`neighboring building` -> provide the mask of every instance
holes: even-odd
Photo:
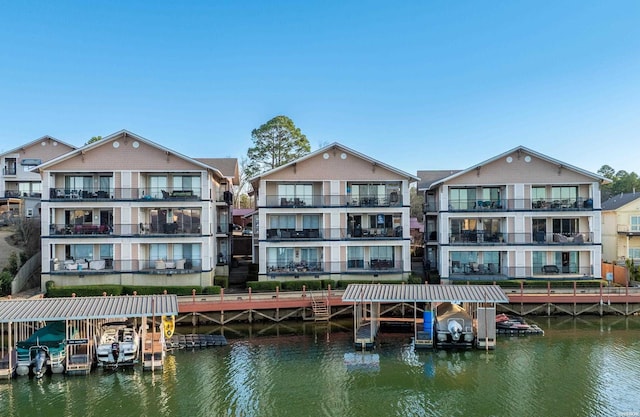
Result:
[[[613,196],[602,204],[602,230],[603,260],[609,262],[623,262],[627,259],[632,259],[636,262],[640,262],[640,193],[626,193]]]
[[[40,203],[42,191],[40,174],[30,171],[41,163],[51,160],[76,148],[50,136],[44,136],[10,151],[0,154],[0,164],[2,168],[2,173],[0,179],[0,207],[7,207],[3,211],[12,210],[14,215],[23,215],[27,217],[38,217],[40,213]]]
[[[124,130],[39,165],[44,192],[42,202],[42,288],[50,280],[61,286],[106,284],[164,286],[212,286],[215,275],[228,275],[227,259],[231,249],[229,226],[231,222],[229,191],[238,178],[233,169],[227,169],[226,173],[213,166],[182,155]]]
[[[408,278],[411,272],[409,184],[416,182],[418,178],[366,156],[337,143],[334,143],[285,165],[276,168],[250,180],[253,189],[257,211],[253,221],[254,247],[253,262],[259,264],[259,280],[288,280],[297,278],[347,280],[398,279]]]
[[[609,181],[605,178],[520,146],[462,171],[419,171],[420,182],[417,190],[425,193],[425,264],[438,271],[443,279],[487,279],[543,277],[590,277],[601,278],[601,234],[600,185]]]

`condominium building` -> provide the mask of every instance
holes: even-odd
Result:
[[[285,165],[278,167],[250,180],[254,192],[256,212],[253,220],[254,262],[258,264],[260,280],[328,279],[341,280],[399,280],[408,278],[411,272],[411,242],[410,229],[409,184],[416,182],[418,178],[337,143],[333,143]]]
[[[425,195],[425,265],[438,271],[442,279],[483,280],[514,278],[550,278],[601,277],[601,261],[602,257],[600,187],[608,179],[521,146],[466,169],[457,171],[419,171],[420,182],[417,189]]]
[[[216,275],[228,275],[228,258],[230,254],[231,189],[238,181],[237,161],[233,159],[211,160],[206,163],[180,154],[130,132],[123,130],[81,148],[73,150],[37,166],[42,182],[42,288],[48,280],[60,286],[108,284],[154,286],[212,286]],[[212,161],[221,165],[225,170],[211,165]]]
[[[14,216],[38,217],[40,213],[40,203],[42,191],[40,174],[31,170],[44,162],[51,160],[76,148],[50,136],[45,136],[16,148],[0,154],[0,163],[2,170],[0,180],[0,209],[4,212],[11,210]]]
[[[603,260],[610,262],[623,262],[630,258],[636,263],[640,262],[640,192],[618,194],[612,197],[602,203],[602,228]]]

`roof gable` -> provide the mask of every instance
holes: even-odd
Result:
[[[480,177],[485,170],[499,169],[502,177],[513,178],[515,182],[528,182],[547,181],[549,177],[548,174],[549,170],[557,171],[558,175],[564,175],[564,177],[559,178],[559,182],[567,182],[567,175],[571,175],[575,181],[584,181],[585,178],[603,183],[611,182],[604,177],[599,175],[563,162],[527,148],[523,146],[519,146],[508,151],[463,170],[454,173],[448,176],[432,182],[428,189],[446,182],[450,182],[465,181],[458,178],[470,175]],[[542,175],[538,180],[532,173],[544,171],[540,170],[536,171],[530,168],[536,164],[545,166],[546,174]],[[477,183],[482,181],[473,181]]]
[[[264,177],[272,178],[285,177],[290,178],[292,173],[296,173],[296,178],[308,176],[304,179],[344,179],[343,173],[348,165],[350,175],[362,173],[362,179],[369,179],[380,176],[382,171],[393,177],[406,179],[410,182],[420,181],[418,177],[376,160],[336,142],[301,157],[291,162],[275,168],[250,179],[251,184]],[[305,176],[304,169],[310,171]],[[355,169],[358,165],[361,169]]]
[[[622,209],[624,206],[631,205],[637,201],[637,205],[628,209],[635,210],[640,210],[640,193],[625,193],[613,196],[604,202],[603,202],[601,207],[603,211],[610,211]]]

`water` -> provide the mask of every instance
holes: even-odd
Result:
[[[640,317],[545,318],[532,320],[546,331],[544,336],[500,337],[496,351],[414,351],[409,334],[385,332],[381,335],[377,349],[371,353],[354,352],[349,322],[328,325],[300,324],[223,328],[230,345],[225,347],[177,351],[169,355],[164,370],[153,374],[138,370],[111,372],[96,371],[87,376],[48,376],[40,381],[23,377],[0,384],[0,408],[2,416],[262,416],[561,416],[603,416],[640,415],[639,378],[640,374]]]

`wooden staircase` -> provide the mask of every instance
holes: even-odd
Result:
[[[312,309],[315,321],[328,321],[330,317],[330,313],[328,304],[328,300],[325,298],[318,298],[320,299],[315,298],[313,292],[310,292],[312,301]]]

